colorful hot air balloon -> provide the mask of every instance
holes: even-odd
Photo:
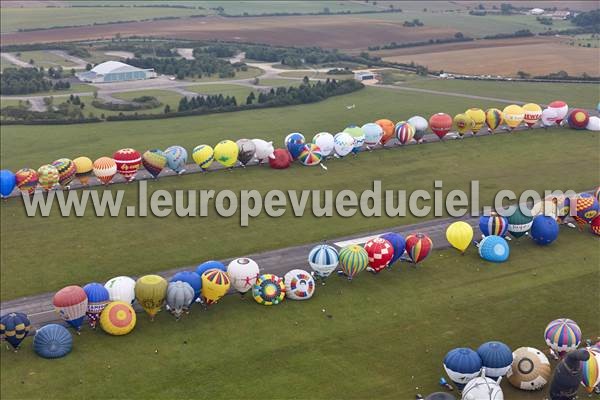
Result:
[[[12,312],[5,315],[0,318],[0,336],[5,340],[16,350],[18,349],[21,343],[29,333],[31,328],[31,324],[26,314],[19,312]]]
[[[36,354],[43,358],[52,359],[66,356],[72,349],[72,335],[65,327],[57,324],[48,324],[37,330],[33,340],[33,348]]]
[[[214,156],[215,160],[225,167],[229,168],[234,166],[237,162],[238,155],[239,151],[238,147],[236,143],[230,140],[223,140],[216,145],[214,149]]]
[[[211,269],[218,269],[224,272],[228,272],[226,266],[222,263],[218,261],[213,260],[209,260],[197,266],[196,270],[195,271],[201,278],[205,271],[207,271]],[[201,286],[202,288],[202,283]]]
[[[548,105],[548,109],[554,110],[556,113],[556,119],[555,121],[557,125],[560,125],[564,118],[567,116],[568,112],[568,106],[565,102],[558,100],[552,102]]]
[[[96,177],[105,185],[109,184],[117,172],[117,167],[115,162],[112,158],[106,157],[102,157],[94,161],[93,166],[93,172]]]
[[[313,138],[312,143],[316,145],[320,148],[323,157],[328,157],[333,154],[334,150],[334,139],[333,135],[327,132],[321,132],[316,134]]]
[[[380,119],[374,122],[379,125],[382,128],[383,132],[382,136],[380,140],[381,144],[384,145],[390,140],[394,138],[395,132],[395,123],[392,121],[388,119]]]
[[[334,137],[334,149],[336,156],[343,157],[351,153],[354,147],[354,138],[349,134],[345,132],[339,132]]]
[[[168,284],[166,280],[160,276],[156,275],[145,275],[138,279],[135,286],[135,296],[137,301],[153,320],[156,315],[165,303],[166,295]]]
[[[36,171],[32,169],[28,168],[24,168],[17,171],[15,175],[15,181],[18,188],[23,194],[27,194],[32,195],[35,191],[36,187],[38,183],[38,175]]]
[[[482,109],[476,108],[469,108],[465,113],[466,116],[470,118],[473,122],[473,126],[472,130],[473,134],[478,133],[483,127],[486,122],[486,113]]]
[[[424,260],[428,256],[431,251],[433,246],[432,241],[426,234],[418,233],[414,233],[416,234],[411,234],[406,237],[406,251],[412,262],[416,264]]]
[[[391,266],[403,255],[405,251],[406,241],[402,235],[397,233],[391,232],[392,233],[387,233],[380,236],[383,239],[387,240],[392,245],[394,249],[394,253],[392,258],[389,264]]]
[[[263,274],[257,278],[256,282],[252,288],[252,294],[255,301],[260,304],[267,306],[276,305],[282,302],[285,298],[286,288],[283,279],[273,274]]]
[[[390,242],[383,238],[380,237],[368,240],[364,247],[368,256],[369,266],[373,272],[377,273],[387,267],[392,260],[394,255],[394,248]]]
[[[280,148],[274,150],[272,157],[268,159],[270,167],[274,169],[286,169],[290,166],[293,161],[292,157],[288,150]]]
[[[285,137],[284,143],[287,149],[294,160],[297,159],[304,146],[305,142],[305,136],[300,133],[296,132],[290,134]]]
[[[503,116],[505,124],[512,130],[519,126],[523,121],[525,114],[524,109],[520,106],[512,104],[504,108],[503,112]]]
[[[76,176],[79,181],[82,185],[87,186],[89,181],[89,177],[91,176],[93,168],[93,163],[91,159],[85,156],[81,156],[74,159],[73,160],[76,170]]]
[[[590,224],[590,226],[592,233],[598,236],[600,236],[600,215],[599,215],[595,217]]]
[[[395,129],[395,133],[396,137],[400,143],[400,144],[404,145],[410,142],[413,138],[415,134],[415,129],[412,125],[405,121],[401,121],[396,124]]]
[[[201,277],[198,273],[191,271],[180,271],[170,278],[169,282],[177,282],[179,281],[187,283],[193,290],[194,294],[193,299],[194,301],[200,297],[200,293],[202,284]]]
[[[0,170],[0,195],[3,197],[10,195],[14,189],[16,185],[16,178],[15,174],[8,170]]]
[[[478,251],[481,258],[487,261],[499,263],[504,262],[508,259],[510,252],[508,244],[504,238],[499,236],[493,235],[489,235],[479,242],[478,247]]]
[[[460,389],[463,389],[468,382],[479,375],[482,365],[482,361],[479,355],[473,350],[469,348],[456,348],[447,353],[443,361],[443,365],[446,372],[451,381]]]
[[[310,252],[308,256],[308,261],[317,278],[319,278],[324,281],[337,267],[339,263],[339,256],[337,250],[331,246],[323,244],[314,247]]]
[[[313,277],[306,271],[299,269],[290,270],[284,277],[285,291],[285,296],[293,300],[305,300],[309,299],[313,296],[315,288],[315,283]]]
[[[202,286],[201,293],[202,299],[205,305],[210,305],[215,303],[226,294],[230,287],[230,280],[226,272],[219,269],[210,269],[202,274]]]
[[[131,332],[135,327],[137,318],[133,307],[128,303],[120,301],[113,301],[106,306],[100,316],[100,325],[103,330],[110,335],[117,336],[125,335]]]
[[[592,194],[588,193],[581,193],[574,199],[575,203],[575,207],[572,203],[574,201],[569,198],[565,200],[570,209],[575,208],[576,214],[574,218],[578,223],[581,226],[591,222],[599,213],[600,210],[598,200]]]
[[[373,147],[379,144],[384,133],[383,128],[379,125],[375,123],[366,123],[361,128],[364,133],[365,138],[364,142],[367,147]]]
[[[167,289],[166,302],[169,311],[179,320],[184,312],[189,309],[190,305],[193,303],[195,296],[194,290],[187,282],[179,281],[170,282]]]
[[[128,304],[132,304],[135,299],[135,288],[136,282],[132,278],[125,276],[121,276],[110,279],[104,286],[108,291],[109,295],[110,301],[120,301],[124,302]]]
[[[520,206],[512,206],[513,209],[512,213],[508,218],[508,231],[512,236],[516,238],[520,238],[528,232],[531,227],[533,218],[530,211],[526,210],[522,210]]]
[[[231,261],[227,267],[227,273],[231,281],[231,285],[238,291],[243,294],[250,290],[255,283],[257,278],[259,275],[259,267],[256,262],[249,258],[238,258]]]
[[[188,156],[186,149],[181,146],[175,145],[167,148],[164,152],[167,159],[167,166],[178,174],[182,174],[187,170],[185,169],[186,165]]]
[[[103,310],[110,301],[110,296],[108,291],[101,283],[90,283],[82,287],[88,299],[86,314],[88,318],[88,322],[90,327],[95,329],[99,316]]]
[[[348,133],[354,140],[352,152],[356,155],[358,153],[364,144],[365,140],[365,135],[361,127],[355,125],[351,125],[346,128],[342,131]]]
[[[600,353],[594,351],[590,348],[586,348],[589,354],[589,359],[586,361],[582,361],[582,378],[581,382],[584,387],[588,393],[592,393],[594,389],[600,382]]]
[[[561,357],[562,357],[567,353],[576,349],[579,345],[582,337],[580,328],[575,321],[565,318],[560,318],[549,323],[545,329],[544,336],[547,345]]]
[[[486,120],[485,122],[487,126],[490,133],[492,133],[502,124],[503,120],[503,116],[502,111],[496,108],[491,108],[486,110]]]
[[[167,158],[165,154],[162,150],[158,149],[150,149],[143,153],[142,158],[142,164],[146,170],[150,173],[153,178],[157,178],[167,164]]]
[[[322,159],[322,155],[318,146],[314,144],[310,143],[304,145],[300,153],[297,158],[303,165],[308,166],[314,166],[320,163]]]
[[[501,377],[505,376],[510,368],[513,361],[513,355],[511,349],[504,343],[497,341],[491,341],[483,344],[476,350],[482,361],[482,365],[485,369],[485,376],[497,381]]]
[[[429,121],[429,125],[433,133],[437,135],[440,140],[449,132],[452,127],[453,121],[452,117],[450,115],[443,113],[436,113],[430,117]]]
[[[265,161],[273,156],[274,148],[272,142],[267,142],[261,139],[251,139],[255,145],[256,149],[255,157],[259,162],[259,164]]]
[[[507,373],[507,379],[513,386],[519,389],[529,391],[540,390],[549,382],[551,374],[551,367],[548,359],[540,350],[529,347],[521,347],[513,352],[513,361],[511,367]]]
[[[547,245],[555,241],[558,235],[559,231],[559,227],[557,222],[555,218],[551,216],[542,215],[538,215],[533,219],[530,231],[530,235],[534,242],[540,245]]]
[[[425,135],[428,128],[428,121],[424,118],[420,116],[413,116],[406,121],[415,128],[415,134],[413,138],[419,143],[422,141]]]
[[[481,232],[484,236],[488,236],[493,235],[504,237],[508,230],[508,219],[494,212],[487,216],[481,216],[479,222],[479,227]]]
[[[248,139],[239,139],[236,143],[238,147],[238,161],[243,165],[241,166],[246,166],[254,157],[256,152],[256,148],[255,143]]]
[[[62,187],[68,189],[70,184],[75,177],[76,169],[75,165],[72,160],[66,158],[62,158],[53,162],[52,165],[58,170],[59,176],[59,182]]]
[[[446,233],[446,237],[448,241],[451,245],[462,253],[464,253],[473,239],[473,228],[467,223],[463,221],[457,221],[448,226]]]
[[[573,109],[569,114],[567,120],[568,124],[570,128],[578,130],[582,130],[586,129],[590,117],[588,112],[582,109]]]
[[[47,164],[40,167],[37,172],[38,176],[39,184],[44,190],[49,191],[58,184],[59,180],[59,174],[57,169],[51,165]]]
[[[540,119],[542,115],[542,108],[538,104],[532,103],[528,103],[522,106],[524,113],[524,121],[527,125],[530,128],[536,124]]]
[[[117,172],[128,182],[133,181],[137,172],[142,164],[142,158],[139,152],[131,148],[125,148],[117,151],[113,154],[113,158],[117,166]]]
[[[564,358],[559,362],[555,369],[548,393],[551,400],[574,400],[578,398],[577,394],[581,380],[583,379],[582,372],[583,361],[584,362],[589,360],[590,354],[584,349],[578,349],[566,354]]]
[[[460,113],[455,116],[453,120],[455,126],[457,131],[460,136],[464,136],[465,133],[473,132],[474,127],[474,123],[472,119],[464,113]]]
[[[67,286],[56,293],[53,298],[53,304],[58,315],[70,325],[78,332],[80,331],[83,320],[87,311],[88,300],[85,291],[79,286],[71,285],[73,286]]]
[[[348,245],[340,250],[339,255],[339,260],[342,271],[350,281],[359,273],[366,269],[369,261],[368,254],[364,248],[358,245]]]

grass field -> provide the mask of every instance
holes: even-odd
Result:
[[[146,91],[125,92],[112,95],[113,97],[124,100],[130,101],[137,97],[146,96],[152,96],[157,98],[162,104],[159,108],[151,109],[140,111],[143,112],[156,112],[157,109],[162,112],[162,110],[168,103],[172,110],[177,110],[180,101],[183,96],[175,92],[167,90],[144,90]]]
[[[570,317],[579,323],[584,338],[595,337],[600,329],[595,305],[599,300],[599,253],[591,249],[598,244],[594,237],[564,227],[556,243],[548,247],[538,247],[526,238],[512,242],[510,260],[499,265],[482,262],[471,247],[463,257],[451,250],[435,252],[417,268],[402,264],[375,277],[364,272],[351,283],[333,276],[325,287],[318,286],[314,298],[304,302],[286,301],[275,307],[261,307],[249,298],[242,302],[238,296],[228,296],[204,313],[197,306],[178,323],[163,310],[152,323],[146,314],[139,314],[136,329],[128,336],[114,337],[85,328],[81,336],[74,335],[74,351],[65,358],[51,361],[38,358],[31,349],[32,338],[25,339],[19,354],[1,348],[2,399],[36,398],[44,392],[44,398],[79,399],[82,393],[89,399],[112,397],[135,398],[290,398],[411,399],[418,393],[426,394],[440,390],[437,381],[444,375],[442,360],[446,352],[455,347],[477,347],[487,340],[501,340],[511,347],[530,346],[546,350],[542,332],[549,321],[558,317]],[[514,400],[539,400],[545,393],[517,391],[503,379],[504,398]]]
[[[326,79],[326,78],[342,80],[347,79],[353,79],[354,75],[352,73],[348,74],[334,75],[314,70],[309,71],[303,70],[305,71],[296,71],[282,72],[280,75],[284,77],[288,77],[303,78],[307,75],[310,79],[315,78]]]
[[[283,86],[284,87],[299,86],[302,82],[301,80],[281,79],[276,78],[272,78],[270,79],[260,79],[259,84],[260,85],[270,86],[277,87]]]
[[[4,98],[9,99],[12,97],[19,97],[36,96],[34,97],[43,96],[51,96],[68,95],[72,93],[92,93],[96,88],[90,85],[81,83],[72,83],[70,88],[65,90],[61,90],[55,91],[53,90],[45,92],[38,92],[30,94],[25,95],[3,96]]]
[[[29,63],[32,59],[34,62],[33,66],[39,67],[43,67],[47,69],[51,67],[57,68],[55,67],[61,66],[67,70],[78,65],[58,55],[45,51],[25,51],[20,53],[17,57],[24,62]]]

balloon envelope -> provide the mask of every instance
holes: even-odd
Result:
[[[195,299],[195,294],[194,290],[187,282],[181,281],[176,281],[174,282],[170,282],[167,288],[166,303],[170,310],[170,312],[178,318],[180,318],[184,310],[188,309]]]
[[[3,196],[7,196],[11,194],[14,189],[16,185],[16,178],[15,174],[8,170],[0,170],[0,194]]]
[[[388,119],[380,119],[374,122],[379,125],[382,128],[383,132],[382,136],[380,140],[381,144],[384,145],[390,140],[394,138],[395,130],[395,123],[392,121]]]
[[[179,174],[185,172],[185,168],[187,161],[188,154],[186,150],[181,146],[175,145],[167,148],[164,153],[167,158],[167,163],[168,167],[174,171]]]
[[[309,264],[317,276],[321,278],[327,278],[337,267],[339,263],[339,256],[337,251],[334,247],[323,244],[314,247],[310,252],[308,256],[308,260]]]
[[[19,312],[13,312],[3,315],[0,319],[0,336],[5,340],[15,349],[17,349],[21,343],[29,333],[31,328],[31,324],[26,314]]]
[[[513,355],[511,349],[504,343],[497,341],[491,341],[483,344],[476,350],[482,361],[482,365],[485,369],[485,376],[497,380],[505,375],[510,368],[513,361]]]
[[[114,301],[109,303],[100,315],[100,325],[103,330],[110,335],[119,336],[128,334],[134,329],[137,319],[136,314],[132,306],[128,303],[120,301]]]
[[[523,106],[524,114],[524,122],[530,127],[536,124],[541,117],[542,113],[542,108],[538,104],[532,103],[528,103]]]
[[[288,272],[284,277],[284,283],[286,288],[285,295],[292,300],[305,300],[309,299],[313,296],[315,288],[315,283],[313,277],[306,271],[299,269],[295,269]]]
[[[267,306],[276,305],[282,302],[285,297],[286,288],[283,279],[273,274],[263,274],[258,277],[252,288],[252,296],[257,303]]]
[[[351,125],[344,129],[344,132],[348,133],[353,139],[353,147],[352,152],[356,154],[359,152],[365,141],[365,135],[362,129],[355,125]]]
[[[166,280],[160,276],[156,275],[145,275],[138,279],[135,286],[135,292],[136,300],[149,315],[152,319],[160,310],[165,302],[168,284]]]
[[[169,282],[175,282],[179,281],[187,283],[193,289],[194,293],[193,301],[200,297],[201,284],[202,286],[201,280],[201,276],[197,272],[189,271],[182,271],[177,273],[172,277],[170,278]]]
[[[436,113],[430,117],[429,121],[429,125],[433,133],[437,135],[440,140],[449,132],[452,127],[453,120],[451,116],[447,114],[443,113]]]
[[[122,301],[128,304],[132,304],[135,299],[135,288],[136,282],[132,278],[125,276],[120,276],[111,279],[105,283],[105,287],[109,293],[110,301]]]
[[[312,141],[312,143],[317,145],[320,149],[323,157],[327,157],[331,155],[334,151],[334,136],[327,132],[320,132],[315,135]]]
[[[488,236],[493,235],[504,237],[508,230],[508,220],[506,217],[493,213],[488,216],[481,216],[479,222],[479,227],[481,232],[484,236]]]
[[[241,293],[245,293],[250,290],[255,283],[257,278],[259,275],[259,266],[255,261],[249,258],[238,258],[231,261],[227,267],[227,273],[231,281],[231,285],[238,291]]]
[[[43,165],[39,168],[37,172],[40,186],[47,191],[51,190],[55,186],[59,183],[59,175],[58,171],[54,166],[47,164],[48,165]]]
[[[580,109],[574,109],[569,113],[567,121],[570,128],[580,130],[586,129],[589,122],[589,114],[586,110]]]
[[[286,136],[284,143],[287,149],[294,160],[297,159],[304,146],[305,142],[305,137],[301,133],[295,132],[297,133],[292,133]]]
[[[519,389],[529,391],[539,390],[549,382],[551,374],[551,367],[548,359],[540,350],[529,347],[521,347],[513,352],[513,361],[511,367],[507,373],[507,379],[513,386]]]
[[[531,228],[530,233],[531,238],[539,245],[547,245],[553,242],[558,237],[559,229],[558,223],[554,217],[543,215],[539,215],[534,217]]]
[[[558,100],[551,102],[548,106],[548,108],[554,110],[556,113],[556,123],[559,124],[561,123],[563,119],[567,116],[568,112],[568,104],[563,101]]]
[[[480,131],[483,126],[486,122],[486,113],[482,109],[476,108],[469,108],[464,114],[473,121],[473,125],[472,132],[475,134]]]
[[[473,228],[467,223],[463,221],[458,221],[453,223],[447,228],[446,233],[446,237],[449,243],[455,248],[461,252],[463,252],[467,249],[471,242],[473,238]]]
[[[300,153],[297,158],[303,165],[308,166],[314,166],[320,163],[322,159],[322,155],[320,150],[318,146],[314,144],[310,143],[304,145]]]
[[[334,148],[335,152],[338,156],[343,157],[351,153],[354,147],[354,139],[349,133],[345,132],[339,132],[334,137]]]
[[[466,133],[473,131],[475,125],[473,120],[467,115],[463,113],[460,113],[455,116],[453,121],[456,129],[460,136],[462,136]]]
[[[52,165],[58,170],[59,176],[59,181],[60,185],[67,188],[74,178],[76,173],[76,168],[72,160],[66,158],[62,158],[53,162]]]
[[[412,262],[416,264],[424,260],[430,253],[432,249],[433,245],[432,241],[428,235],[420,233],[414,233],[416,234],[411,234],[406,237],[406,251]]]
[[[16,185],[21,192],[25,194],[32,194],[34,193],[38,183],[38,175],[36,171],[32,169],[28,168],[24,168],[17,171],[15,175]]]
[[[402,235],[397,233],[391,232],[392,233],[387,233],[380,236],[382,238],[386,240],[391,243],[394,249],[394,253],[392,258],[389,264],[391,266],[404,254],[405,250],[406,240]]]
[[[513,237],[517,238],[521,237],[527,233],[530,229],[532,224],[533,218],[529,210],[522,210],[520,206],[512,206],[512,214],[508,218],[508,231]]]
[[[236,142],[238,149],[238,161],[244,166],[248,164],[254,157],[256,152],[256,148],[255,143],[248,139],[241,139]]]
[[[72,285],[59,290],[53,297],[53,304],[58,315],[70,325],[78,331],[79,331],[85,315],[87,311],[88,301],[86,293],[80,286]]]
[[[225,140],[220,142],[215,146],[214,151],[214,159],[221,164],[226,167],[230,167],[234,166],[237,162],[239,151],[238,145],[234,142],[230,140]]]
[[[203,302],[208,305],[216,303],[218,300],[226,294],[230,287],[230,280],[226,272],[225,272],[220,269],[210,269],[202,274],[202,286],[201,293]]]
[[[591,116],[586,127],[587,130],[594,131],[600,131],[600,118],[596,116]]]
[[[273,155],[269,160],[269,164],[271,168],[276,169],[287,169],[291,164],[293,160],[288,150],[280,148],[274,150]]]
[[[108,184],[117,173],[117,167],[115,162],[112,158],[106,157],[102,157],[94,161],[93,166],[93,172],[95,176],[99,179],[102,184]]]
[[[410,124],[415,128],[415,132],[414,139],[418,141],[422,139],[426,133],[427,130],[429,125],[427,120],[424,118],[420,116],[414,116],[409,119],[406,121]]]
[[[366,123],[361,128],[364,133],[364,137],[365,137],[364,141],[365,145],[370,146],[374,146],[380,143],[381,139],[383,136],[383,128],[379,125],[375,123]]]
[[[479,254],[481,258],[487,261],[499,263],[504,262],[508,259],[510,253],[508,244],[504,238],[499,236],[493,235],[489,235],[484,238],[479,244]]]
[[[87,311],[86,312],[88,319],[89,325],[93,328],[95,327],[99,315],[110,301],[110,296],[108,291],[102,284],[93,282],[88,284],[83,287],[85,293],[88,299]]]
[[[394,255],[394,248],[390,242],[383,238],[380,237],[368,240],[364,247],[368,256],[369,265],[376,273],[387,267],[392,260]]]
[[[127,148],[119,150],[113,154],[113,158],[117,166],[117,172],[123,176],[126,181],[131,181],[135,179],[135,176],[142,163],[142,158],[139,152],[131,148]]]
[[[525,110],[520,106],[512,104],[504,108],[503,113],[504,122],[509,128],[514,129],[522,123],[525,116]]]
[[[469,348],[456,348],[447,353],[443,361],[443,365],[446,372],[451,381],[460,389],[464,388],[467,383],[479,375],[482,365],[481,357],[473,350]]]
[[[348,245],[340,250],[339,255],[339,259],[342,271],[347,276],[350,281],[359,273],[363,271],[367,267],[369,260],[368,254],[364,248],[358,245]]]
[[[412,140],[415,134],[415,128],[409,122],[401,121],[396,124],[395,129],[395,135],[398,140],[402,145],[406,144]]]
[[[261,139],[252,139],[256,149],[255,156],[259,161],[263,161],[273,156],[274,148],[272,142],[267,142]]]
[[[214,151],[212,147],[208,145],[199,145],[194,148],[192,152],[192,158],[197,165],[203,170],[204,170],[210,167],[214,160]]]
[[[496,129],[502,124],[503,120],[503,118],[502,111],[496,108],[491,108],[486,110],[486,124],[489,130],[489,131],[493,132]]]
[[[198,265],[195,272],[196,272],[201,278],[204,273],[205,272],[211,269],[218,269],[224,272],[228,271],[227,270],[226,266],[222,263],[218,261],[212,260],[210,260]],[[202,288],[202,284],[201,283],[200,288]]]
[[[540,119],[542,126],[547,127],[549,127],[555,125],[558,117],[558,113],[555,109],[547,108],[542,111],[542,113]]]
[[[157,177],[167,164],[167,158],[163,151],[159,149],[153,149],[145,151],[142,157],[142,163],[145,169],[155,178]]]
[[[567,353],[576,349],[580,344],[582,335],[581,330],[575,321],[567,318],[560,318],[549,323],[546,328],[544,333],[544,337],[547,345],[558,354],[562,356]]]
[[[462,391],[462,395],[461,400],[504,400],[503,392],[499,384],[494,380],[483,376],[479,376],[469,381]]]
[[[41,357],[50,359],[63,357],[71,351],[72,347],[72,337],[69,331],[63,326],[56,324],[50,324],[38,329],[34,337],[33,344],[34,351]]]

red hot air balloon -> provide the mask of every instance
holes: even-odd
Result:
[[[21,192],[31,195],[34,193],[36,188],[38,184],[39,178],[37,171],[29,168],[24,168],[19,170],[15,173],[16,181],[16,185]]]
[[[389,265],[394,255],[394,249],[392,245],[388,240],[381,238],[375,238],[370,240],[366,243],[364,247],[367,252],[368,256],[369,264],[370,268],[375,272],[379,272]]]
[[[284,169],[288,168],[291,164],[293,160],[291,155],[287,149],[278,148],[273,151],[273,156],[269,158],[269,164],[271,168],[278,169]]]
[[[433,133],[437,135],[440,140],[449,132],[452,127],[453,121],[452,117],[450,115],[443,113],[436,113],[430,117],[429,121],[429,125]]]
[[[119,150],[113,154],[113,158],[116,164],[117,168],[117,172],[123,176],[126,181],[130,182],[134,180],[137,172],[141,165],[142,161],[140,153],[135,150],[131,148],[125,148]]]
[[[431,251],[432,247],[432,241],[426,234],[418,233],[414,233],[416,234],[411,234],[406,237],[406,250],[410,258],[414,264],[416,264],[424,260],[428,256]]]
[[[573,109],[569,114],[567,120],[569,127],[573,129],[580,130],[586,129],[587,125],[589,121],[589,116],[588,112],[582,109]]]
[[[58,315],[79,332],[84,318],[87,311],[88,299],[84,289],[78,286],[72,285],[62,289],[55,294],[53,300],[53,304]]]
[[[550,109],[555,110],[557,114],[556,121],[557,125],[560,125],[564,118],[567,116],[568,112],[568,105],[563,101],[557,100],[550,103],[547,108]]]

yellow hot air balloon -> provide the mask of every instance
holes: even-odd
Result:
[[[76,168],[76,176],[79,180],[81,184],[87,186],[90,177],[93,169],[93,163],[91,159],[84,156],[74,158],[73,162]]]
[[[467,223],[463,221],[458,221],[449,225],[446,231],[446,237],[448,241],[451,245],[463,254],[470,244],[473,238],[473,228]]]
[[[212,147],[208,145],[199,145],[194,148],[192,152],[192,157],[194,161],[202,170],[206,169],[211,165],[214,160],[214,151]]]
[[[465,133],[470,132],[473,130],[474,124],[473,120],[465,114],[460,113],[462,114],[457,114],[454,118],[454,123],[457,130],[460,136],[463,136]]]
[[[146,275],[138,279],[135,286],[135,297],[138,302],[146,312],[150,315],[151,319],[160,311],[165,302],[168,284],[166,280],[160,276],[156,275]]]
[[[542,108],[538,104],[532,103],[528,103],[523,106],[524,114],[524,121],[530,128],[537,123],[537,121],[541,118],[542,112]]]
[[[136,324],[136,314],[131,305],[121,301],[112,301],[102,311],[100,315],[100,326],[107,334],[118,336],[127,334],[133,330]]]
[[[202,274],[202,282],[201,293],[202,299],[206,305],[213,304],[226,294],[230,287],[230,279],[226,272],[219,269],[210,269]]]
[[[503,113],[504,120],[506,125],[512,130],[519,126],[523,121],[525,114],[524,109],[520,106],[512,104],[504,108]]]
[[[230,140],[225,140],[220,142],[215,146],[214,151],[214,159],[221,164],[226,167],[230,167],[234,166],[237,162],[238,157],[239,149],[236,143]]]
[[[486,110],[486,124],[488,127],[488,131],[492,133],[498,128],[498,126],[502,124],[503,120],[503,116],[502,111],[496,108],[491,108]]]
[[[482,109],[476,108],[471,108],[465,112],[465,115],[469,117],[473,122],[474,126],[473,127],[473,135],[480,131],[486,122],[486,113]]]

